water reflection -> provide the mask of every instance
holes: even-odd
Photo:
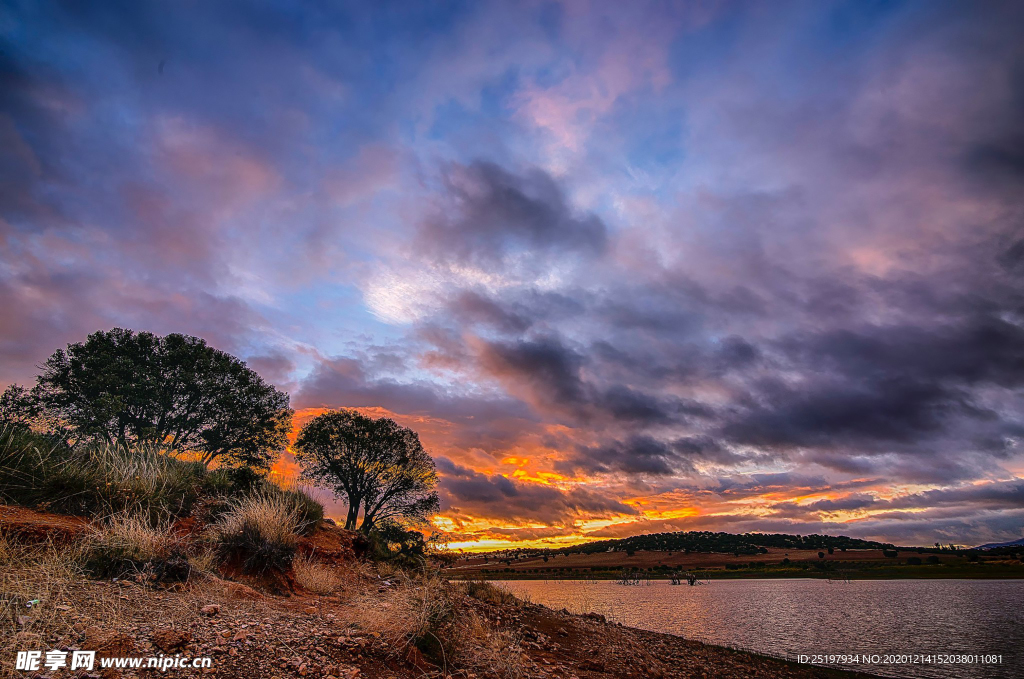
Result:
[[[892,677],[1024,677],[1024,613],[1024,581],[938,580],[891,580],[836,582],[815,579],[779,580],[718,580],[702,586],[672,586],[665,582],[626,587],[607,581],[507,581],[504,586],[536,603],[577,612],[596,611],[626,625],[795,659],[797,654],[1003,654],[1002,666],[880,665],[849,667]]]

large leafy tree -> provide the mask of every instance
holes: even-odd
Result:
[[[180,334],[163,336],[117,328],[92,334],[84,341],[55,352],[45,363],[32,394],[43,410],[80,440],[98,440],[126,446],[136,443],[152,443],[198,454],[204,464],[221,463],[267,469],[286,444],[292,416],[288,395],[277,390],[235,357],[211,347],[202,339]]]
[[[438,481],[434,461],[424,449],[415,431],[401,426],[389,418],[370,418],[355,411],[345,409],[326,412],[314,418],[301,429],[295,445],[296,457],[302,467],[302,478],[331,488],[349,503],[345,527],[353,531],[357,525],[363,533],[392,521],[424,524],[439,508],[439,498],[434,488]],[[359,525],[360,512],[363,518]]]

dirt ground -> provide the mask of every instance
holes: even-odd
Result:
[[[166,654],[212,658],[212,668],[170,670],[164,676],[199,676],[237,679],[303,677],[410,679],[417,677],[482,677],[490,675],[442,667],[426,662],[414,648],[389,647],[350,625],[353,613],[344,596],[310,596],[274,597],[211,579],[180,590],[157,590],[129,581],[118,582],[84,581],[67,588],[62,599],[45,603],[55,608],[68,607],[61,621],[40,628],[31,625],[0,642],[1,677],[143,677],[160,675],[156,670],[138,671],[108,670],[74,674],[12,672],[14,650],[95,649],[108,656],[152,656]],[[530,604],[495,605],[466,597],[462,604],[498,626],[514,631],[521,640],[522,658],[518,661],[520,677],[598,679],[749,677],[853,677],[857,675],[804,666],[607,623],[597,617],[575,616]]]
[[[626,628],[593,614],[580,616],[517,600],[501,590],[484,584],[451,583],[436,574],[416,574],[363,560],[358,538],[327,524],[299,550],[323,555],[340,582],[330,595],[315,595],[295,584],[294,578],[277,578],[275,587],[263,587],[260,580],[234,581],[207,571],[194,572],[185,582],[159,583],[139,575],[115,580],[92,580],[64,554],[72,548],[59,543],[91,529],[82,520],[0,505],[0,546],[6,566],[0,576],[0,677],[106,679],[166,676],[247,679],[310,677],[329,679],[410,679],[427,677],[473,679],[634,679],[828,677],[865,676],[795,664],[670,636]],[[211,658],[209,669],[114,669],[31,671],[14,670],[16,651],[97,651],[98,657],[156,657]],[[439,602],[450,629],[464,631],[469,639],[447,639],[476,654],[472,662],[422,647],[432,631],[412,645],[408,631],[437,613]],[[177,526],[183,535],[194,526]]]

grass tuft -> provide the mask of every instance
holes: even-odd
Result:
[[[342,584],[342,579],[338,574],[336,568],[326,564],[315,562],[309,556],[293,560],[293,569],[295,581],[305,589],[318,594],[325,595],[334,594]]]
[[[292,497],[285,491],[276,492],[258,492],[236,499],[214,528],[214,533],[219,542],[222,554],[228,558],[241,558],[243,567],[246,571],[260,573],[273,569],[284,570],[291,564],[300,534],[305,527],[305,521]]]

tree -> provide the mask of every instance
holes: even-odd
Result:
[[[295,445],[296,457],[302,467],[302,478],[331,488],[349,503],[345,528],[355,530],[361,512],[363,519],[358,529],[367,533],[376,525],[393,520],[424,524],[439,508],[439,498],[434,489],[438,480],[433,459],[425,452],[417,434],[413,430],[402,427],[389,418],[372,419],[353,410],[342,409],[324,413],[314,418],[301,429]]]
[[[179,451],[195,452],[207,467],[215,461],[266,470],[286,444],[292,416],[288,395],[265,383],[260,376],[235,357],[211,347],[202,339],[177,333],[163,336],[117,328],[91,334],[84,343],[69,344],[66,350],[56,350],[45,363],[34,392],[45,412],[66,427],[77,441],[97,440],[126,447],[138,443],[151,443]]]
[[[41,415],[41,406],[38,396],[22,386],[12,383],[0,396],[0,427],[9,427],[23,429],[29,428]]]

